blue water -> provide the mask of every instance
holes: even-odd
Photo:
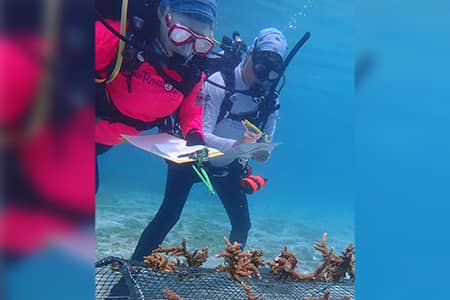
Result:
[[[450,1],[437,0],[430,3],[421,1],[394,1],[360,2],[357,21],[364,26],[359,27],[357,48],[359,52],[371,52],[376,60],[375,68],[357,94],[357,110],[355,124],[355,134],[357,157],[357,174],[358,198],[356,209],[358,252],[358,270],[362,271],[357,282],[358,298],[365,299],[448,299],[448,253],[436,249],[434,245],[448,246],[450,242],[449,228],[450,194],[449,184],[450,180],[450,141],[448,137],[450,118],[450,55],[450,17]]]
[[[353,138],[354,54],[353,1],[305,0],[257,1],[231,1],[219,1],[218,22],[215,36],[220,39],[223,35],[238,30],[244,40],[249,44],[260,29],[273,26],[283,30],[291,48],[306,31],[311,32],[311,38],[293,60],[287,71],[287,81],[281,96],[281,116],[274,141],[283,142],[273,153],[271,161],[261,165],[253,164],[254,172],[269,178],[268,186],[249,198],[252,227],[246,247],[263,249],[267,260],[273,259],[285,245],[295,252],[304,263],[304,271],[310,271],[316,266],[320,257],[312,248],[312,243],[320,239],[323,232],[328,232],[330,245],[341,251],[349,242],[354,242],[354,196],[352,184],[353,166]],[[156,212],[163,198],[166,168],[163,161],[129,145],[120,145],[99,158],[101,184],[97,199],[96,229],[97,233],[97,258],[109,255],[130,255],[142,230]],[[188,247],[197,248],[208,245],[211,253],[216,255],[223,247],[223,236],[227,236],[230,228],[226,214],[217,197],[209,195],[205,187],[199,184],[193,188],[180,221],[165,240],[166,244],[176,245],[185,237],[188,241]],[[207,266],[214,266],[218,261],[212,257]]]

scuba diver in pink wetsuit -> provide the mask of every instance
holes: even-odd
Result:
[[[204,134],[202,128],[202,114],[203,110],[201,90],[205,76],[203,72],[207,57],[215,45],[211,37],[216,15],[216,2],[212,0],[183,1],[175,0],[163,0],[155,10],[157,22],[134,17],[127,21],[127,37],[118,35],[120,22],[101,18],[96,23],[95,45],[97,85],[96,105],[97,113],[96,136],[96,155],[102,154],[121,141],[121,134],[137,135],[143,131],[156,127],[163,131],[170,131],[168,118],[174,115],[180,127],[182,136],[187,140],[187,145],[204,145]],[[111,75],[116,61],[120,37],[127,41],[122,53],[123,60],[120,72],[111,80]],[[98,187],[98,170],[97,172],[97,189]],[[155,33],[155,27],[160,29]]]

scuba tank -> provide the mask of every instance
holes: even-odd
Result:
[[[224,35],[221,42],[218,46],[223,50],[220,52],[212,52],[208,59],[205,72],[208,78],[212,74],[218,71],[225,72],[232,72],[237,65],[241,62],[243,56],[247,50],[247,45],[241,38],[238,31],[233,32],[231,37]]]
[[[132,17],[136,16],[144,20],[145,20],[141,33],[144,36],[148,38],[154,37],[154,36],[159,30],[159,21],[157,15],[157,9],[160,3],[160,0],[128,0],[128,16]],[[122,3],[123,0],[95,0],[95,7],[97,14],[106,19],[120,20],[121,17]]]

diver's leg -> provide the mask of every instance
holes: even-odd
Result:
[[[96,193],[98,192],[99,182],[98,161],[98,155],[100,155],[106,152],[110,149],[112,148],[112,146],[96,143],[95,147],[96,153],[96,189]]]
[[[166,236],[179,219],[191,188],[195,180],[195,175],[191,165],[177,165],[169,163],[168,166],[165,193],[164,199],[156,215],[150,223],[146,227],[140,237],[131,259],[135,261],[142,261],[144,256],[150,255],[152,250],[158,247],[163,241]]]
[[[246,194],[240,189],[240,182],[242,175],[242,170],[230,170],[228,175],[221,177],[212,176],[211,180],[218,195],[219,196],[228,215],[232,228],[229,238],[231,242],[237,241],[244,248],[251,225],[249,212]]]

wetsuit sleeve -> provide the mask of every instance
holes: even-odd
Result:
[[[203,100],[202,89],[204,82],[203,77],[201,82],[196,85],[192,91],[183,101],[180,108],[179,116],[179,120],[182,133],[185,138],[190,131],[195,131],[199,132],[204,139],[204,135],[202,125],[202,120],[203,106],[202,102]]]
[[[118,48],[119,39],[112,33],[98,20],[95,24],[95,70],[98,71],[105,69],[111,62],[116,56],[117,46]],[[111,26],[119,32],[120,30],[120,22],[110,20],[106,20]]]
[[[214,132],[222,103],[225,96],[225,91],[222,89],[206,82],[204,91],[205,93],[205,107],[203,115],[203,127],[205,134],[205,140],[207,145],[211,147],[215,148],[223,152],[225,152],[231,149],[236,140],[222,137],[218,136],[213,133]],[[210,80],[218,84],[223,86],[224,82],[222,77],[219,72],[211,75]]]

